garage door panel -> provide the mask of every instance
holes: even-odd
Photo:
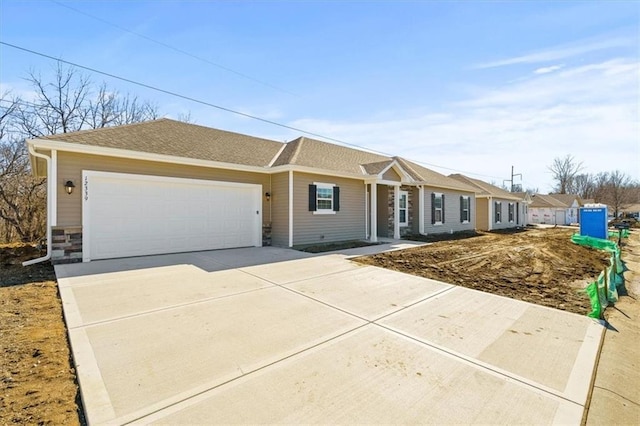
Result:
[[[256,213],[261,210],[261,186],[254,185],[118,174],[98,172],[85,172],[88,178],[89,198],[83,202],[83,219],[85,223],[84,244],[88,248],[85,259],[96,259],[227,248],[260,245],[261,215]]]

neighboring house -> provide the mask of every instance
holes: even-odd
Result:
[[[548,195],[559,201],[564,205],[565,209],[565,215],[564,224],[579,224],[579,211],[580,207],[584,205],[583,201],[578,195],[574,194],[560,194],[552,193]]]
[[[531,203],[529,206],[529,212],[528,219],[530,224],[543,224],[566,225],[566,207],[562,202],[548,195],[534,194],[531,198]]]
[[[476,189],[476,220],[475,225],[476,229],[484,231],[512,228],[522,226],[526,224],[526,203],[524,203],[524,197],[520,196],[515,193],[511,193],[498,187],[477,179],[472,178],[459,174],[452,174],[449,177]]]
[[[166,119],[142,123],[55,135],[27,141],[34,174],[48,177],[48,227],[53,262],[75,261],[239,247],[270,245],[289,247],[335,241],[368,239],[375,242],[379,237],[398,238],[407,233],[433,234],[474,229],[475,189],[403,158],[385,156],[302,137],[288,143],[273,141]]]

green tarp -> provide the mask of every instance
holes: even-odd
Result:
[[[585,290],[591,301],[592,309],[588,316],[594,318],[601,318],[604,308],[610,303],[615,303],[618,299],[618,287],[623,284],[623,278],[624,266],[620,258],[620,249],[617,244],[613,241],[574,234],[571,238],[572,242],[581,245],[603,250],[611,253],[610,260],[610,265],[601,272],[596,281],[591,283]],[[616,233],[615,237],[619,236]]]

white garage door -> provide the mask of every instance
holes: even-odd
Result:
[[[253,246],[261,246],[261,185],[256,185],[112,173],[85,171],[83,177],[83,257],[85,261],[110,258]]]

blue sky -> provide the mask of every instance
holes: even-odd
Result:
[[[445,174],[460,172],[500,184],[509,177],[512,165],[523,176],[522,185],[548,192],[553,182],[547,168],[554,158],[572,154],[588,173],[618,169],[640,180],[640,3],[608,1],[523,2],[349,1],[20,1],[0,0],[0,40],[201,100],[375,150],[420,161]],[[299,137],[300,133],[179,99],[99,75],[91,75],[93,81],[156,103],[163,114],[172,118],[189,112],[197,124],[284,141]],[[29,99],[30,90],[23,78],[30,69],[49,76],[55,63],[0,44],[0,88]],[[127,32],[116,25],[206,60],[199,60]]]

